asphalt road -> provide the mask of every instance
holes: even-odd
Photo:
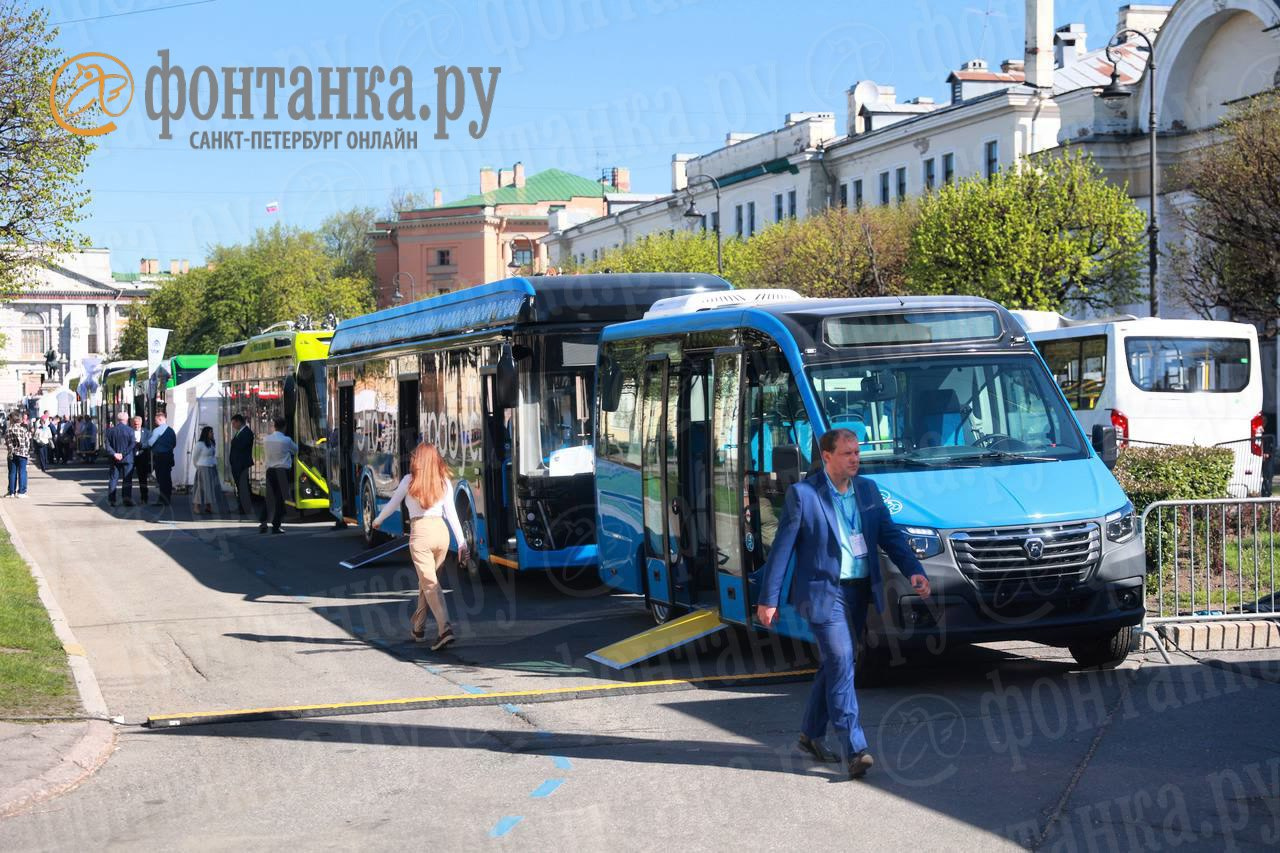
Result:
[[[1139,657],[1114,672],[1080,671],[1058,650],[1010,645],[948,652],[895,669],[885,687],[860,691],[864,721],[878,764],[864,782],[848,782],[836,768],[804,761],[793,745],[808,684],[795,682],[582,699],[163,729],[123,726],[118,750],[104,768],[74,791],[0,824],[0,850],[197,849],[499,848],[700,849],[813,847],[867,849],[1273,849],[1280,840],[1280,759],[1273,740],[1280,716],[1280,652],[1216,654],[1207,662],[1176,655],[1173,667]],[[506,691],[786,669],[811,665],[807,650],[729,633],[629,674],[603,672],[583,655],[649,625],[635,598],[587,593],[537,575],[487,584],[449,574],[447,599],[460,629],[460,644],[440,655],[407,642],[407,620],[416,593],[407,561],[347,572],[336,562],[361,550],[358,535],[315,523],[289,526],[287,536],[259,536],[253,524],[192,518],[181,503],[175,512],[105,508],[103,470],[75,469],[32,478],[32,500],[5,504],[90,657],[109,707],[132,724],[154,714]]]

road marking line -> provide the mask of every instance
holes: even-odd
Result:
[[[513,704],[509,703],[505,703],[500,706],[506,712],[514,715],[519,713],[520,710],[518,705]]]
[[[561,756],[552,756],[554,765],[558,769],[568,770],[572,769],[572,762],[567,757]]]
[[[530,798],[544,798],[548,797],[563,784],[566,780],[562,778],[556,778],[547,780],[530,794]]]
[[[490,830],[489,837],[494,838],[499,838],[504,836],[508,833],[525,818],[521,816],[505,816]]]
[[[722,684],[728,686],[773,680],[792,680],[814,675],[816,668],[750,674],[701,676],[687,679],[665,679],[642,682],[615,682],[525,691],[505,691],[481,694],[461,693],[379,700],[253,708],[208,712],[192,712],[149,716],[145,726],[150,727],[253,721],[425,709],[436,707],[461,707],[504,704],[501,700],[519,699],[527,703],[565,701],[602,696],[673,691],[696,688],[700,685]]]

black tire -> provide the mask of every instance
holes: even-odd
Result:
[[[464,564],[461,559],[457,559],[457,566],[460,574],[465,574],[473,578],[487,573],[486,568],[482,566],[476,546],[475,526],[475,517],[469,501],[461,496],[456,499],[455,507],[463,534],[463,538],[469,551],[469,560]]]
[[[671,621],[673,614],[673,609],[671,605],[667,604],[661,604],[651,601],[648,604],[648,610],[656,625],[661,625]]]
[[[1072,656],[1078,664],[1084,667],[1114,668],[1126,659],[1133,645],[1137,629],[1133,626],[1125,626],[1110,634],[1082,643],[1070,645],[1068,648]]]
[[[376,500],[371,483],[366,479],[361,488],[362,495],[361,506],[361,530],[364,543],[367,548],[372,548],[388,540],[389,536],[372,528],[372,523],[376,516]]]

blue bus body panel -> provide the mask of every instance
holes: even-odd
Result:
[[[518,566],[520,571],[587,566],[596,566],[598,558],[597,545],[583,545],[553,550],[539,550],[531,548],[526,541],[523,531],[516,531]]]
[[[597,457],[596,479],[597,499],[597,534],[602,581],[605,585],[622,591],[640,594],[644,591],[642,569],[638,559],[642,551],[643,530],[640,471]]]

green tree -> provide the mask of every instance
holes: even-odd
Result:
[[[1192,164],[1175,175],[1175,184],[1192,192],[1195,201],[1184,208],[1179,217],[1191,238],[1185,245],[1174,247],[1172,268],[1181,297],[1202,316],[1213,319],[1225,311],[1231,319],[1255,323],[1266,337],[1280,333],[1280,96],[1265,93],[1234,109],[1217,130],[1214,144],[1204,149]]]
[[[730,278],[737,287],[789,288],[812,297],[860,297],[902,293],[906,285],[905,267],[908,247],[916,215],[915,205],[852,210],[832,208],[803,220],[788,220],[772,225],[745,242],[742,252],[735,256]]]
[[[1098,165],[1084,154],[1069,151],[1062,155],[1038,154],[988,180],[966,180],[945,186],[921,200],[919,224],[911,242],[908,273],[914,293],[965,294],[989,298],[1011,308],[1057,310],[1085,307],[1109,307],[1136,299],[1145,245],[1145,217],[1122,188],[1106,182]]]
[[[145,329],[147,325],[171,328],[169,352],[216,352],[221,345],[253,336],[271,324],[307,314],[319,322],[330,312],[340,318],[358,316],[374,309],[373,295],[367,279],[338,275],[339,261],[327,254],[318,233],[276,225],[258,231],[246,246],[217,246],[210,250],[208,266],[167,281],[150,297],[146,305],[132,314],[117,353],[122,358],[141,358],[145,353]]]
[[[326,253],[336,261],[335,274],[340,277],[359,278],[367,280],[372,290],[376,278],[375,255],[367,233],[373,228],[377,215],[374,207],[355,207],[348,210],[335,213],[326,218],[319,227],[318,232],[323,243]]]
[[[618,273],[641,272],[687,272],[716,273],[716,246],[714,232],[693,231],[657,232],[642,236],[627,245],[606,252],[602,258],[587,265],[584,272],[598,272],[609,271]],[[727,243],[726,256],[734,251]]]
[[[30,272],[57,254],[73,250],[82,242],[73,228],[83,217],[89,194],[80,188],[80,179],[93,144],[57,126],[50,108],[50,88],[54,73],[63,62],[53,43],[58,31],[48,26],[49,11],[17,2],[0,2],[0,298],[9,297],[26,284]],[[61,80],[67,89],[72,74],[63,74]]]

